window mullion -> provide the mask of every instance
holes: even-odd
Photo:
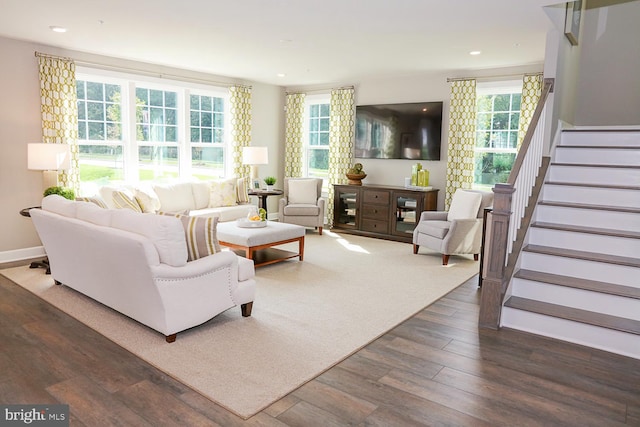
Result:
[[[126,120],[123,120],[123,141],[124,177],[126,182],[138,182],[139,179],[138,166],[139,161],[138,156],[139,154],[137,136],[136,113],[137,106],[135,84],[134,82],[129,82],[127,85],[123,85],[123,92],[122,96],[124,109],[126,112]]]

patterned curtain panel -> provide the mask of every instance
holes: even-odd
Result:
[[[347,179],[345,174],[353,161],[353,154],[355,130],[355,111],[354,88],[336,89],[331,91],[330,112],[329,153],[329,188],[327,205],[326,207],[328,224],[332,226],[333,220],[333,203],[334,193],[332,187],[333,184],[347,184]]]
[[[303,165],[303,140],[304,118],[304,109],[305,93],[292,93],[286,96],[285,154],[285,177],[301,177]]]
[[[233,170],[234,176],[239,177],[249,176],[250,172],[250,166],[242,164],[242,148],[250,145],[251,141],[251,87],[245,86],[232,86],[230,90],[231,131],[233,140],[232,145],[232,152]]]
[[[543,77],[542,72],[538,74],[528,75],[524,75],[521,102],[521,107],[517,148],[519,149],[530,123],[540,97],[543,84]]]
[[[77,193],[79,192],[79,152],[77,140],[78,135],[77,112],[77,100],[75,76],[75,63],[69,59],[38,56],[39,68],[42,123],[43,143],[69,144],[71,154],[71,165],[69,171],[61,171],[58,178],[60,185],[71,188]]]
[[[445,209],[448,210],[453,195],[458,188],[471,189],[474,178],[474,154],[476,126],[476,82],[473,78],[469,80],[457,80],[452,82],[451,89],[449,127],[447,176],[445,200]]]

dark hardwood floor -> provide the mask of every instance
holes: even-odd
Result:
[[[337,365],[248,420],[241,419],[164,374],[97,333],[4,278],[0,275],[0,403],[32,404],[69,403],[72,426],[245,426],[474,426],[593,426],[640,425],[640,361],[511,330],[489,331],[477,329],[479,291],[476,277]]]

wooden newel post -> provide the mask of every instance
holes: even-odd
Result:
[[[491,220],[487,227],[489,233],[486,239],[487,247],[485,254],[485,275],[482,282],[479,321],[479,327],[493,329],[499,329],[505,277],[504,276],[509,234],[509,225],[511,214],[511,207],[512,195],[515,190],[512,184],[496,184],[493,189],[494,195],[493,211],[490,216]]]

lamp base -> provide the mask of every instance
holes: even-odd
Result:
[[[54,186],[58,186],[58,171],[56,170],[47,170],[43,171],[43,191],[49,188]]]

